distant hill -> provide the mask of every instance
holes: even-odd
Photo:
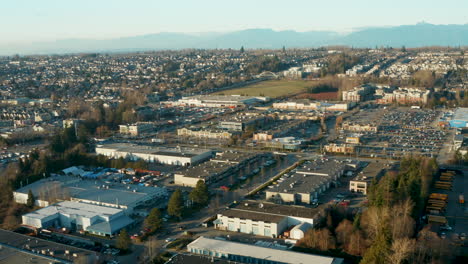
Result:
[[[403,46],[410,47],[437,46],[468,46],[468,24],[462,25],[436,25],[425,23],[420,23],[415,25],[407,25],[395,27],[381,28],[372,28],[358,31],[334,40],[334,44],[339,44],[357,47],[365,47],[386,46],[399,47]]]
[[[51,42],[34,43],[30,45],[0,46],[0,54],[8,55],[15,54],[33,54],[87,52],[116,52],[196,48],[204,48],[208,49],[219,48],[224,49],[229,48],[238,49],[242,46],[248,49],[255,49],[259,48],[268,49],[279,49],[284,46],[288,48],[299,47],[315,47],[333,45],[344,45],[362,48],[367,47],[372,48],[376,46],[407,47],[438,46],[468,46],[468,24],[462,25],[436,25],[425,23],[421,23],[414,25],[407,25],[392,27],[367,28],[344,35],[329,31],[320,31],[298,32],[290,30],[286,31],[276,31],[269,29],[251,29],[225,33],[186,34],[182,33],[161,33],[104,40],[82,39],[68,39]]]

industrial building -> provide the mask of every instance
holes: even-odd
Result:
[[[378,180],[384,174],[385,168],[385,164],[376,162],[371,162],[360,172],[359,172],[357,176],[350,181],[349,186],[349,190],[352,192],[363,193],[361,194],[367,195],[370,186],[373,179]]]
[[[127,215],[132,214],[134,209],[138,206],[152,203],[159,200],[163,200],[167,199],[168,194],[166,189],[162,187],[150,187],[134,185],[126,185],[119,183],[98,179],[87,179],[80,177],[54,175],[52,176],[35,182],[25,186],[13,192],[14,199],[17,203],[26,204],[29,190],[34,194],[36,205],[43,207],[48,206],[56,201],[64,201],[68,200],[116,208],[123,209]]]
[[[170,106],[179,106],[202,107],[224,107],[231,108],[240,107],[262,103],[267,102],[271,99],[267,97],[257,96],[251,96],[229,95],[198,95],[194,96],[188,97],[183,97],[177,101],[171,101],[163,102],[163,104]]]
[[[210,160],[210,161],[187,168],[174,173],[174,183],[177,185],[184,186],[195,187],[198,181],[201,180],[208,184],[214,183],[223,179],[234,173],[246,164],[255,161],[257,156],[256,154],[241,152],[227,151],[225,152],[217,153],[215,157]]]
[[[457,108],[453,115],[452,120],[449,121],[450,126],[453,127],[458,128],[462,128],[467,127],[468,121],[468,108]]]
[[[318,210],[311,208],[296,206],[289,206],[270,203],[262,203],[255,201],[246,201],[233,208],[224,211],[218,214],[214,224],[215,228],[223,230],[270,237],[277,237],[284,236],[283,232],[307,222],[308,225],[303,227],[312,228],[316,219],[318,218]],[[304,232],[295,232],[291,238],[297,240],[303,238]]]
[[[63,201],[24,215],[22,217],[22,224],[28,226],[45,229],[50,227],[59,228],[66,228],[73,231],[87,231],[93,234],[104,236],[110,236],[116,234],[122,229],[132,224],[133,220],[124,214],[124,210],[120,209],[71,201]]]
[[[302,264],[306,263],[323,264],[339,264],[343,263],[343,259],[339,258],[321,256],[290,251],[247,244],[223,240],[208,238],[201,236],[186,246],[188,251],[194,254],[205,255],[223,259],[245,263],[274,264],[283,264],[287,263],[292,264]]]
[[[97,252],[46,240],[6,230],[0,229],[0,263],[35,263],[39,264],[62,263],[70,264],[73,263],[95,263],[97,264],[105,262],[105,257]]]
[[[128,143],[115,143],[113,144],[100,145],[96,146],[96,154],[114,158],[127,158],[133,160],[142,159],[149,162],[155,162],[163,164],[187,166],[200,163],[212,157],[212,151],[204,149],[184,148],[180,148],[158,147],[146,145],[140,145]]]
[[[177,136],[188,137],[202,138],[219,139],[230,139],[234,134],[230,132],[223,130],[204,129],[202,128],[179,128],[181,129],[177,129]]]
[[[259,126],[264,124],[270,119],[262,114],[256,113],[241,113],[243,114],[238,114],[234,116],[222,119],[219,124],[219,128],[230,131],[244,131],[248,128],[252,128],[254,129]]]
[[[317,160],[315,161],[309,161],[302,166],[297,168],[295,172],[283,175],[280,179],[277,180],[276,184],[269,187],[266,191],[266,199],[274,200],[280,202],[297,204],[298,203],[311,204],[319,195],[327,190],[333,182],[337,181],[344,173],[346,166],[343,162],[335,160]]]
[[[153,123],[147,122],[136,122],[138,123],[131,124],[119,125],[119,131],[121,134],[135,136],[142,135],[140,134],[152,132],[154,130],[154,126]]]
[[[273,103],[272,108],[277,109],[300,110],[310,110],[331,111],[340,111],[344,112],[350,110],[355,104],[355,102],[332,103],[328,102],[313,101],[304,99],[304,100],[289,101],[283,102]]]

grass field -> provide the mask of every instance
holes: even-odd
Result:
[[[228,95],[237,95],[260,96],[268,96],[274,98],[301,93],[306,91],[306,88],[311,86],[317,83],[317,81],[293,80],[270,80],[257,83],[243,87],[229,90],[221,91],[213,94],[221,95],[219,94]]]

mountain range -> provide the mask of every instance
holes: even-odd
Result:
[[[338,45],[352,46],[358,48],[371,48],[384,46],[395,47],[452,46],[468,46],[468,24],[460,25],[437,25],[425,23],[420,23],[413,25],[406,25],[390,27],[384,27],[366,28],[346,34],[342,34],[331,31],[318,31],[298,32],[290,30],[282,31],[275,31],[271,29],[250,29],[225,33],[208,33],[196,34],[174,33],[161,33],[101,40],[95,39],[67,39],[50,42],[41,42],[24,45],[0,45],[0,54],[6,55],[19,54],[55,54],[85,52],[126,52],[152,50],[187,49],[191,48],[204,49],[225,49],[229,48],[238,49],[243,46],[247,49],[278,49],[284,46],[288,48],[302,48]]]

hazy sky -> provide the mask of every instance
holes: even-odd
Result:
[[[22,43],[69,38],[109,38],[123,36],[130,36],[163,32],[205,32],[212,31],[221,32],[252,28],[271,28],[277,30],[294,30],[299,31],[322,30],[349,31],[360,27],[411,24],[423,21],[435,24],[468,24],[468,0],[392,0],[388,1],[372,0],[249,0],[82,0],[0,0],[0,44],[13,43]]]

